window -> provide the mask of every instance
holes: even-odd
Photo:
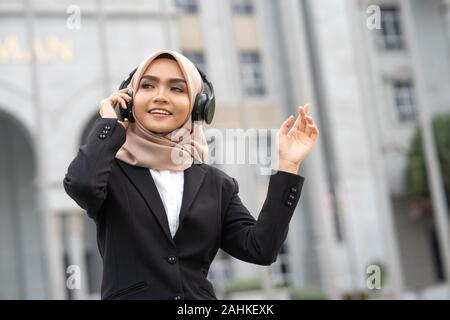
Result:
[[[197,13],[198,11],[198,7],[197,0],[174,0],[175,2],[175,6],[178,12],[187,13]]]
[[[381,9],[381,24],[380,45],[383,49],[392,50],[396,50],[403,49],[404,44],[403,41],[403,37],[401,29],[399,9],[396,7],[385,7]]]
[[[236,14],[244,14],[242,15],[252,14],[253,12],[253,5],[252,0],[232,0],[231,2],[232,8],[232,12]]]
[[[205,66],[205,61],[204,54],[201,52],[183,52],[183,55],[187,58],[194,64],[200,68],[204,73],[206,73]]]
[[[259,53],[255,52],[242,52],[240,55],[240,66],[241,78],[243,87],[245,94],[250,95],[263,95],[265,92],[264,81],[262,72],[262,68]]]
[[[409,81],[394,81],[393,84],[394,97],[394,101],[396,108],[399,122],[415,121],[416,117],[414,98],[414,92],[412,83]]]

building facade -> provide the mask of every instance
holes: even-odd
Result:
[[[0,4],[0,128],[6,142],[4,152],[0,154],[0,247],[0,298],[47,299],[98,299],[101,279],[101,262],[97,248],[94,224],[64,192],[62,178],[98,115],[98,102],[117,90],[120,83],[137,64],[155,50],[165,48],[181,52],[205,71],[215,88],[217,108],[214,121],[206,130],[211,149],[219,152],[235,142],[226,129],[277,129],[287,116],[294,113],[298,105],[308,102],[321,132],[317,147],[302,165],[300,172],[306,179],[302,197],[291,223],[288,238],[276,263],[270,267],[261,267],[241,262],[220,251],[208,274],[220,297],[289,298],[287,286],[298,289],[319,288],[330,298],[343,298],[354,291],[367,291],[368,266],[381,266],[388,275],[381,291],[385,297],[446,297],[429,232],[433,225],[431,217],[412,220],[405,205],[404,173],[410,143],[416,129],[421,108],[431,108],[433,114],[449,113],[449,10],[447,1],[404,0],[321,0],[214,0],[90,1],[86,0],[70,1],[3,0]],[[212,163],[239,180],[241,199],[256,217],[265,198],[268,176],[261,174],[259,165],[216,162]],[[228,292],[231,281],[251,284],[255,290],[245,296]],[[432,106],[422,106],[416,99],[418,85],[426,85]],[[411,58],[412,50],[419,50],[427,72],[418,73],[419,64]],[[412,31],[405,22],[405,15],[418,22],[418,31]],[[81,274],[81,287],[73,289],[73,278]],[[219,143],[217,133],[226,138]]]

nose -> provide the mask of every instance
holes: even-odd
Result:
[[[161,90],[158,90],[157,95],[153,98],[153,102],[158,103],[167,103],[168,101],[167,99],[163,93],[164,92],[163,89],[159,89]]]

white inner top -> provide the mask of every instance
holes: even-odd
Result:
[[[184,185],[184,171],[159,170],[149,169],[163,203],[166,213],[172,238],[174,237],[179,225],[179,217],[182,201]]]

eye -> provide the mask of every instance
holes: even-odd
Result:
[[[153,88],[155,87],[153,85],[148,83],[144,83],[143,85],[142,83],[142,88],[150,88],[148,87]]]
[[[176,87],[172,87],[171,89],[175,89],[176,92],[181,92],[179,93],[185,92],[180,88]],[[177,91],[178,90],[180,91]]]

